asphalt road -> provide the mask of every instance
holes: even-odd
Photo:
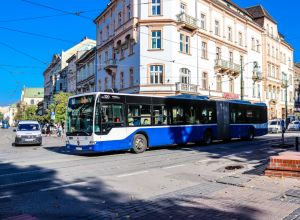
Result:
[[[271,209],[265,215],[257,214],[258,218],[252,218],[249,213],[254,212],[251,208],[246,212],[237,212],[238,204],[231,211],[218,209],[213,204],[209,205],[209,195],[220,191],[231,184],[217,184],[218,180],[230,177],[235,177],[243,183],[243,179],[262,175],[258,168],[266,164],[270,155],[276,154],[284,149],[270,147],[279,142],[280,135],[269,135],[257,138],[253,141],[233,141],[229,143],[215,143],[210,146],[174,146],[150,150],[142,154],[135,154],[128,152],[121,152],[91,155],[73,155],[65,149],[63,139],[55,137],[43,137],[43,147],[33,146],[16,147],[12,145],[14,136],[12,129],[6,130],[0,129],[0,219],[63,219],[196,219],[246,219],[257,219],[271,216],[275,213]],[[192,207],[184,205],[190,197],[196,195],[206,196],[205,205]],[[287,140],[292,143],[297,133],[287,134]],[[294,207],[292,206],[286,212],[293,211]],[[289,214],[285,212],[281,215]],[[276,216],[280,219],[280,215]]]

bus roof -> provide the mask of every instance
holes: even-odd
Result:
[[[208,96],[202,96],[186,94],[183,94],[171,96],[164,96],[166,97],[160,96],[153,96],[141,94],[135,94],[119,93],[101,92],[91,92],[89,93],[85,93],[72,96],[69,98],[72,98],[89,95],[94,95],[101,94],[112,95],[131,96],[149,97],[164,98],[180,99],[199,100],[210,100],[209,98]],[[268,106],[264,103],[260,102],[254,103],[249,102],[251,101],[239,100],[211,100],[212,101],[220,101],[238,104],[244,104],[260,106]]]

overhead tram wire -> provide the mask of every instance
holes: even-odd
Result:
[[[73,12],[73,13],[69,11],[67,11],[60,9],[50,6],[43,4],[28,0],[21,0],[24,2],[34,5],[45,8],[57,11],[64,13],[68,13],[73,15],[79,17],[90,20],[92,20],[93,22],[94,18],[82,15],[81,16],[81,12]]]
[[[96,10],[96,9],[94,10],[77,11],[75,12],[66,12],[58,14],[48,15],[32,17],[26,17],[13,19],[1,20],[0,19],[0,23],[4,23],[17,22],[23,21],[36,20],[40,19],[56,17],[70,15],[86,13],[90,12],[99,11],[100,11],[100,9]]]
[[[49,62],[46,62],[29,54],[18,49],[10,45],[9,45],[6,43],[0,41],[0,44],[12,50],[21,54],[37,61],[43,64],[47,64]],[[2,68],[3,70],[3,67]]]

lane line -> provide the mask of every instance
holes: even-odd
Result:
[[[161,168],[163,169],[169,169],[181,167],[186,166],[185,164],[177,164],[179,165],[174,165]]]
[[[142,174],[150,172],[147,170],[143,171],[141,171],[130,173],[123,174],[116,176],[119,178],[121,178],[131,176]]]
[[[46,188],[40,190],[38,190],[42,192],[54,190],[64,188],[71,186],[86,184],[89,182],[76,182],[78,183],[73,183],[59,186]]]

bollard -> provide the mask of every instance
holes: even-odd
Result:
[[[296,151],[299,151],[299,141],[297,136],[295,139],[295,145]]]

